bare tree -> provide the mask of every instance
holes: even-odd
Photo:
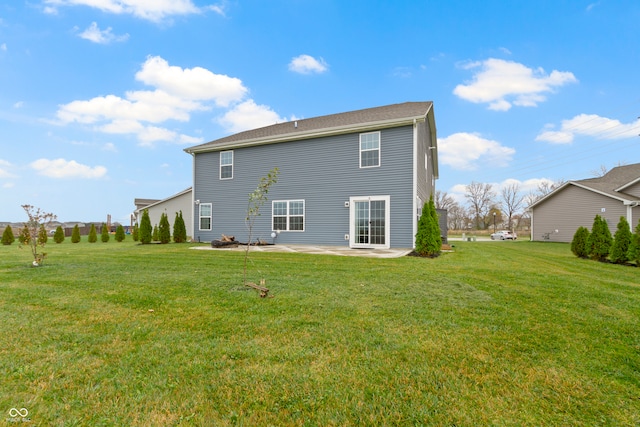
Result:
[[[480,229],[481,220],[485,224],[485,219],[493,203],[496,194],[493,190],[493,186],[487,183],[485,184],[473,181],[472,183],[466,186],[466,190],[465,197],[468,201],[474,218],[475,224],[477,229]]]
[[[593,177],[602,177],[607,174],[608,170],[608,168],[603,164],[601,164],[598,169],[591,170],[590,173]]]
[[[590,172],[592,176],[597,177],[602,177],[607,174],[610,170],[603,164],[601,164],[598,169],[591,170]],[[622,161],[618,161],[615,165],[614,167],[618,167],[627,165],[629,163]]]
[[[41,228],[45,228],[52,221],[56,219],[56,215],[42,211],[41,209],[31,205],[26,204],[21,206],[25,211],[29,220],[24,223],[24,229],[27,230],[25,237],[25,244],[29,245],[34,259],[33,262],[33,266],[39,266],[43,264],[46,253],[38,251],[39,248],[44,248],[46,241],[39,239],[39,233]]]
[[[443,209],[448,210],[452,207],[457,204],[454,198],[447,193],[436,190],[434,196],[434,201],[436,209]]]
[[[469,222],[469,216],[465,208],[456,203],[456,204],[449,208],[447,213],[448,229],[453,230],[459,230],[466,229]]]
[[[246,286],[247,284],[247,261],[249,257],[249,253],[252,242],[251,242],[254,224],[258,216],[260,216],[260,208],[266,203],[269,190],[277,182],[279,171],[278,167],[275,167],[269,171],[267,175],[260,178],[259,183],[255,190],[249,194],[248,201],[247,214],[245,220],[245,224],[248,231],[248,241],[245,250],[244,262],[243,281]]]
[[[509,230],[513,230],[512,225],[513,216],[521,208],[524,201],[524,196],[520,192],[520,185],[517,183],[511,183],[511,184],[504,186],[501,191],[501,204],[502,210],[507,216],[507,226]]]
[[[550,181],[546,180],[539,183],[534,193],[535,198],[534,202],[542,198],[549,194],[553,191],[565,184],[565,180],[562,179],[557,181]]]

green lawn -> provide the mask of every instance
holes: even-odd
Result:
[[[0,423],[15,421],[9,414],[11,408],[28,408],[31,426],[227,426],[361,426],[366,425],[501,426],[640,426],[640,269],[573,258],[567,244],[516,242],[455,242],[455,250],[436,259],[412,258],[378,259],[281,253],[251,253],[251,280],[265,277],[273,298],[263,298],[242,286],[242,252],[190,250],[187,244],[138,246],[130,241],[71,244],[69,239],[61,244],[49,243],[45,266],[32,269],[29,250],[0,246]]]

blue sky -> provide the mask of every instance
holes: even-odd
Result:
[[[61,221],[105,221],[108,213],[119,222],[128,223],[134,198],[164,198],[191,186],[191,157],[182,149],[239,131],[285,121],[409,101],[433,101],[439,142],[440,177],[436,187],[461,199],[464,186],[473,181],[494,184],[496,189],[515,180],[526,192],[542,182],[588,178],[601,168],[640,162],[640,3],[636,1],[419,1],[265,0],[212,2],[205,0],[5,0],[0,6],[0,221],[24,221],[23,203],[57,214]]]

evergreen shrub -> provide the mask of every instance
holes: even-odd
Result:
[[[2,241],[1,239],[3,245],[11,245],[16,240],[11,227],[12,226],[8,225],[7,226],[3,232],[2,239]]]
[[[55,243],[62,243],[65,239],[64,231],[62,227],[63,226],[58,226],[55,231],[53,238]]]

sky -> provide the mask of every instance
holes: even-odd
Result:
[[[24,222],[26,215],[20,205],[30,204],[57,215],[60,221],[106,221],[108,213],[114,220],[128,225],[135,198],[163,199],[192,186],[192,158],[183,149],[245,130],[281,122],[411,101],[433,101],[436,120],[440,175],[435,187],[464,203],[464,188],[472,182],[491,183],[496,191],[515,182],[526,193],[541,183],[590,178],[603,169],[640,162],[640,2],[633,0],[476,1],[278,0],[0,0],[0,221]]]

